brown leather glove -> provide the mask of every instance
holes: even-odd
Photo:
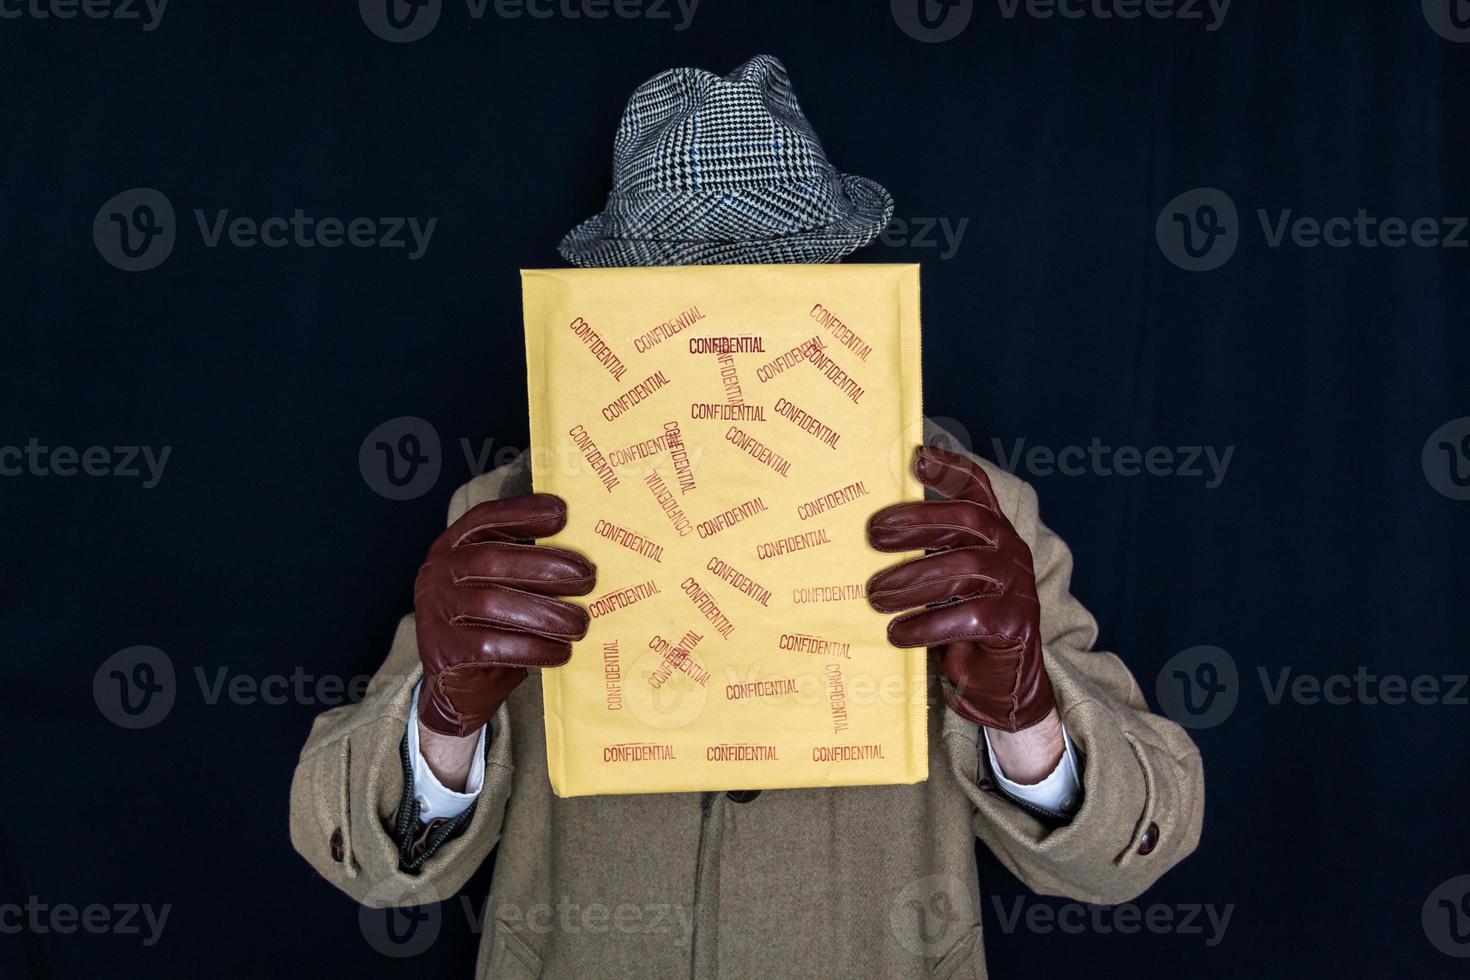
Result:
[[[553,597],[588,594],[595,585],[595,566],[575,552],[531,544],[531,540],[557,533],[566,523],[566,504],[554,495],[534,494],[479,503],[436,539],[418,573],[415,586],[416,634],[424,674],[418,701],[419,720],[432,731],[457,738],[473,734],[492,717],[514,687],[527,675],[526,667],[559,667],[571,657],[571,642],[585,635],[590,618],[584,609]]]
[[[875,611],[890,612],[926,607],[892,619],[887,633],[894,646],[937,648],[941,668],[955,686],[949,704],[962,716],[988,727],[1012,733],[1040,722],[1055,705],[1053,692],[1043,667],[1039,621],[1040,610],[1030,549],[1001,511],[986,473],[966,456],[921,445],[913,469],[921,483],[948,499],[898,504],[879,511],[868,522],[868,541],[878,551],[895,552],[925,549],[930,553],[878,572],[868,583],[868,599]]]

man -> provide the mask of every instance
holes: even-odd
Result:
[[[432,545],[415,584],[415,615],[405,619],[364,701],[318,716],[292,782],[291,831],[294,845],[327,879],[366,905],[417,904],[450,897],[499,845],[477,975],[499,977],[984,977],[974,836],[1035,891],[1092,903],[1129,901],[1197,846],[1204,786],[1198,752],[1180,727],[1148,712],[1136,682],[1115,655],[1093,651],[1096,623],[1069,591],[1071,553],[1040,521],[1033,489],[929,429],[913,464],[931,499],[883,508],[868,521],[868,542],[879,551],[926,551],[869,581],[869,603],[895,615],[889,633],[895,646],[931,649],[930,776],[914,786],[556,798],[547,779],[539,667],[564,664],[588,617],[570,598],[592,592],[597,572],[581,555],[532,543],[559,531],[569,516],[558,498],[533,494],[526,456],[462,486],[450,503],[450,528]],[[635,91],[618,131],[609,207],[563,239],[562,255],[580,265],[835,261],[875,238],[893,214],[888,193],[873,182],[835,172],[801,111],[781,63],[762,55],[723,79],[691,68],[664,72]]]

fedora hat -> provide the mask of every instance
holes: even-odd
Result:
[[[834,262],[873,240],[888,223],[894,210],[891,195],[874,180],[837,172],[795,98],[785,67],[773,56],[759,54],[723,78],[693,67],[664,71],[638,87],[629,100],[615,136],[612,188],[604,211],[578,225],[560,241],[559,253],[573,265],[592,266]]]

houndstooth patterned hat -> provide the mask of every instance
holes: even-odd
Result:
[[[834,262],[873,240],[892,219],[893,201],[883,186],[865,178],[836,172],[796,100],[785,67],[773,56],[760,54],[724,78],[692,67],[667,70],[641,85],[630,98],[615,137],[612,188],[605,210],[568,233],[558,246],[562,257],[579,266]]]

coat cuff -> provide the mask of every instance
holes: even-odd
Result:
[[[1039,894],[1064,896],[1085,902],[1113,904],[1132,900],[1167,869],[1194,850],[1199,838],[1203,810],[1202,775],[1198,753],[1168,748],[1188,741],[1168,738],[1171,723],[1100,693],[1075,665],[1048,655],[1047,668],[1058,694],[1058,706],[1066,730],[1081,757],[1082,803],[1070,820],[1063,823],[1009,799],[980,759],[982,737],[978,725],[946,709],[942,731],[953,774],[975,807],[974,828],[977,835],[1011,872]],[[1085,666],[1110,668],[1112,658],[1104,653],[1077,656],[1099,658]]]

